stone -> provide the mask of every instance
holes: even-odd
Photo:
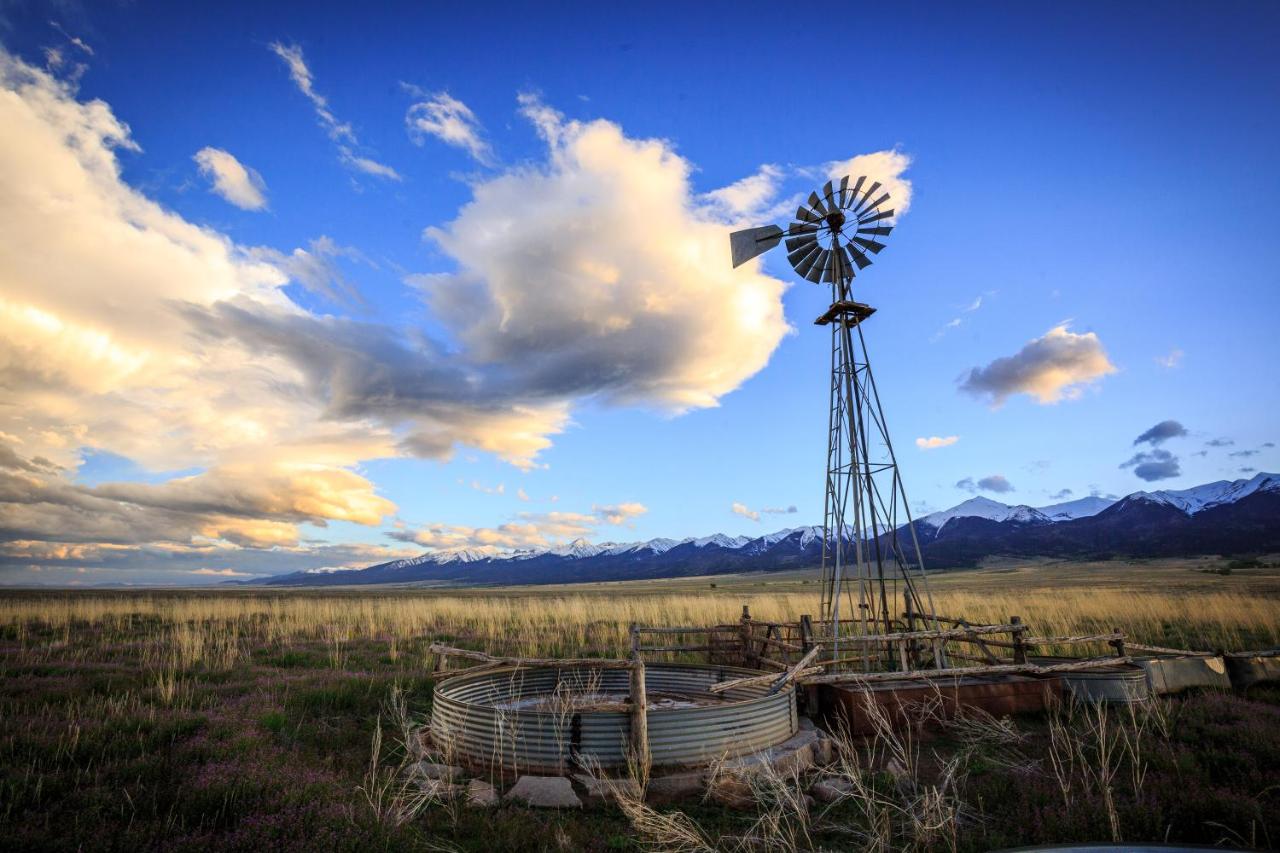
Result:
[[[436,779],[450,782],[461,779],[465,772],[460,768],[448,765],[426,761],[421,761],[411,766],[415,775],[430,779]]]
[[[702,772],[683,772],[651,777],[646,790],[646,800],[653,804],[663,804],[700,796],[707,790],[707,782]]]
[[[755,793],[750,783],[739,777],[727,776],[720,776],[712,781],[708,790],[709,795],[712,800],[726,807],[744,810],[753,808],[756,804]]]
[[[811,787],[810,792],[816,800],[825,804],[834,803],[852,796],[855,790],[853,785],[849,780],[837,777],[825,777],[817,782]]]
[[[620,795],[639,800],[642,790],[636,780],[629,778],[596,777],[585,773],[577,773],[572,777],[583,790],[585,803],[590,806],[600,806],[617,802]]]
[[[566,777],[528,776],[521,776],[513,787],[504,797],[508,800],[539,808],[582,808],[582,802],[574,791],[570,780]]]
[[[475,808],[487,808],[497,806],[500,800],[498,793],[492,784],[478,779],[471,779],[467,785],[466,800],[467,806]]]

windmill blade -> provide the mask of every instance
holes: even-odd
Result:
[[[827,251],[818,245],[817,251],[813,251],[803,257],[794,268],[796,273],[803,278],[807,278],[810,272],[819,264],[822,259],[823,254]]]
[[[833,182],[829,180],[826,183],[823,188],[823,199],[832,210],[836,209],[836,203],[834,199],[834,191]]]
[[[883,249],[887,247],[884,244],[871,240],[860,237],[854,237],[853,239],[857,244],[874,253],[878,253]]]
[[[819,214],[819,217],[825,217],[829,212],[823,204],[816,192],[812,192],[808,199],[809,204],[812,209]]]
[[[877,212],[872,215],[867,215],[859,219],[858,222],[861,225],[871,223],[892,217],[896,211],[892,209],[885,211]]]
[[[847,205],[849,176],[841,177],[839,193],[839,208],[844,209]]]
[[[869,212],[878,207],[890,198],[890,193],[887,192],[882,195],[874,202],[866,206],[864,212]]]
[[[812,233],[816,234],[819,230],[817,225],[806,223],[792,222],[788,228],[787,233],[793,235]]]
[[[858,228],[856,233],[863,234],[872,234],[878,236],[886,236],[892,232],[894,226],[877,226],[875,227]]]
[[[796,219],[811,223],[821,223],[823,218],[802,205],[797,208]]]
[[[852,260],[856,264],[858,269],[864,269],[872,264],[872,260],[865,255],[862,251],[850,242],[847,247]]]
[[[831,253],[826,249],[822,249],[817,257],[816,262],[811,265],[807,272],[802,276],[807,280],[814,283],[819,283],[825,270]]]
[[[867,190],[865,194],[859,202],[855,205],[854,210],[857,211],[863,208],[866,201],[880,188],[881,184],[877,181],[872,184]]]
[[[789,254],[794,252],[802,246],[812,245],[817,242],[817,234],[805,234],[800,236],[789,238],[785,241],[787,250]]]
[[[798,269],[802,264],[812,256],[816,256],[817,252],[821,250],[821,246],[815,242],[806,246],[800,247],[794,250],[787,256],[794,269]]]
[[[733,232],[730,236],[732,259],[732,264],[735,268],[749,260],[778,245],[783,235],[782,229],[775,224]]]
[[[847,207],[851,208],[856,207],[856,202],[859,196],[860,190],[866,179],[866,176],[859,176],[849,194],[849,202]]]
[[[836,269],[838,253],[833,250],[828,252],[826,262],[823,267],[821,278],[821,282],[833,282],[837,273]]]

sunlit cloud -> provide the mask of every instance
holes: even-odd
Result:
[[[1043,405],[1080,398],[1085,387],[1116,371],[1096,334],[1091,332],[1082,334],[1072,333],[1065,323],[1051,329],[1044,335],[1029,342],[1013,356],[998,358],[984,367],[973,367],[961,382],[961,390],[990,401],[997,408],[1014,394],[1027,394]]]
[[[916,438],[915,443],[918,448],[924,450],[934,449],[951,446],[958,442],[959,436],[950,436],[944,437],[932,436],[926,438],[924,437]]]
[[[200,173],[212,182],[212,190],[231,204],[246,210],[264,210],[267,206],[265,182],[257,172],[243,165],[235,156],[224,150],[206,146],[196,153],[193,158],[199,167]]]

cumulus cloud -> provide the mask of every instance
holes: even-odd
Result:
[[[889,192],[892,200],[885,206],[893,209],[898,219],[909,210],[912,197],[912,182],[903,175],[913,162],[908,154],[895,150],[883,150],[877,152],[857,155],[847,160],[833,161],[825,166],[826,177],[836,179],[848,175],[854,178],[864,175],[882,185],[881,192]]]
[[[1147,443],[1154,447],[1172,438],[1187,436],[1188,432],[1182,424],[1174,420],[1165,420],[1146,430],[1132,442],[1135,446],[1143,443]]]
[[[527,493],[523,488],[518,488],[516,494],[518,499],[523,502],[527,502],[531,500],[530,496]]]
[[[315,528],[336,521],[377,525],[396,510],[356,468],[363,461],[405,455],[447,460],[459,445],[482,450],[522,468],[533,468],[583,400],[644,405],[672,413],[715,404],[763,366],[788,330],[780,301],[785,285],[751,264],[733,271],[724,261],[729,224],[689,188],[691,166],[662,141],[631,139],[610,121],[569,122],[535,99],[523,99],[522,111],[545,138],[547,157],[476,183],[473,199],[451,223],[430,232],[457,266],[455,271],[413,280],[437,311],[432,324],[443,340],[417,329],[314,313],[289,298],[291,281],[332,298],[358,298],[334,263],[357,258],[324,237],[292,252],[238,245],[224,234],[187,221],[123,182],[120,158],[139,148],[128,129],[102,101],[82,102],[71,85],[0,52],[0,259],[0,383],[10,404],[0,422],[7,454],[0,453],[0,558],[36,566],[77,555],[97,566],[183,571],[212,566],[252,570],[248,548],[273,572],[395,554],[309,543]],[[170,482],[82,485],[73,478],[85,447],[126,457],[148,471],[198,471]],[[334,138],[354,150],[355,141],[317,93],[300,51],[277,44],[276,50]],[[624,504],[589,514],[596,524],[634,517],[636,506]],[[569,515],[527,523],[573,525]]]
[[[1234,440],[1226,438],[1214,438],[1216,439],[1211,439],[1205,442],[1206,446],[1218,448],[1221,447],[1233,446],[1235,444]]]
[[[998,408],[1012,395],[1022,393],[1032,396],[1041,404],[1057,403],[1063,399],[1078,399],[1084,387],[1116,371],[1095,333],[1076,334],[1070,331],[1065,323],[1051,329],[1043,336],[1029,342],[1015,355],[996,359],[986,366],[973,368],[960,384],[961,389],[975,396],[987,399]]]
[[[1073,490],[1069,488],[1064,488],[1050,495],[1050,498],[1054,500],[1065,500],[1073,495]]]
[[[933,436],[926,438],[922,437],[914,439],[917,447],[923,450],[933,449],[950,446],[954,444],[959,440],[958,436],[952,436],[944,437]]]
[[[426,230],[426,236],[456,262],[458,272],[414,278],[432,308],[455,332],[467,351],[480,363],[508,365],[518,386],[552,396],[593,395],[611,403],[648,405],[673,413],[716,405],[719,399],[761,369],[789,328],[782,311],[783,282],[761,273],[757,262],[733,270],[726,261],[726,224],[710,217],[695,200],[688,178],[693,168],[664,141],[630,139],[611,121],[571,122],[533,96],[521,96],[521,113],[533,123],[548,147],[548,161],[542,166],[522,166],[473,185],[473,199],[450,224]]]
[[[731,512],[735,514],[759,523],[761,517],[759,512],[752,510],[745,505],[739,502],[733,502],[731,505]]]
[[[786,173],[777,165],[765,164],[754,174],[741,179],[725,187],[706,193],[704,199],[730,221],[758,223],[770,219],[783,212],[785,202],[778,203],[777,196],[781,183]]]
[[[406,114],[405,120],[410,136],[420,146],[427,136],[435,137],[448,144],[465,150],[473,159],[484,165],[493,165],[493,155],[491,147],[484,138],[481,124],[470,108],[464,103],[445,92],[432,93],[419,93],[423,98],[410,106]]]
[[[471,489],[487,494],[496,495],[501,495],[505,494],[505,483],[500,483],[495,486],[488,486],[478,481],[473,480],[471,483]]]
[[[994,474],[975,480],[971,477],[966,477],[960,480],[955,484],[956,488],[972,493],[980,491],[987,491],[997,493],[1006,493],[1014,490],[1013,486],[1003,474]]]
[[[358,153],[360,144],[351,125],[338,119],[330,108],[327,99],[315,90],[313,74],[306,62],[301,47],[295,44],[287,45],[279,41],[270,43],[269,49],[283,61],[296,87],[311,103],[319,122],[337,148],[340,161],[346,166],[362,173],[399,182],[402,178],[393,168]]]
[[[1169,451],[1158,448],[1147,452],[1139,452],[1119,466],[1123,469],[1132,468],[1136,476],[1146,481],[1154,481],[1181,476],[1179,459]]]
[[[1156,357],[1155,361],[1162,367],[1169,369],[1175,368],[1179,366],[1185,353],[1180,349],[1174,347],[1168,354]]]
[[[507,553],[512,551],[553,547],[581,540],[588,541],[596,537],[601,527],[626,525],[631,519],[649,511],[643,504],[629,502],[613,505],[597,505],[588,513],[555,511],[544,513],[521,512],[512,521],[491,527],[476,527],[443,523],[432,523],[413,529],[397,530],[387,534],[390,538],[423,546],[429,550],[443,552],[466,549],[492,555]]]
[[[206,146],[196,153],[193,157],[203,175],[211,181],[214,192],[235,206],[248,210],[264,210],[267,206],[265,182],[257,172],[243,165],[235,156],[224,150]]]
[[[237,571],[230,568],[217,569],[209,568],[201,568],[189,571],[191,575],[205,576],[228,577],[246,577],[257,576],[253,573]]]

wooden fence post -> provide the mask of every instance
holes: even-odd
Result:
[[[1012,639],[1014,646],[1013,654],[1014,662],[1018,664],[1025,664],[1027,661],[1026,646],[1024,642],[1024,632],[1016,628],[1012,633]],[[1018,616],[1010,616],[1009,623],[1015,626],[1021,626],[1021,618]]]
[[[740,640],[742,648],[742,665],[748,667],[752,665],[753,654],[751,649],[753,637],[749,605],[743,604],[740,628]]]
[[[633,655],[630,673],[630,748],[639,770],[640,778],[647,780],[651,762],[650,756],[647,720],[647,696],[645,680],[645,666],[637,651]]]
[[[1113,627],[1113,631],[1118,634],[1121,634],[1119,638],[1108,642],[1115,648],[1118,657],[1126,657],[1123,635],[1119,627]]]

